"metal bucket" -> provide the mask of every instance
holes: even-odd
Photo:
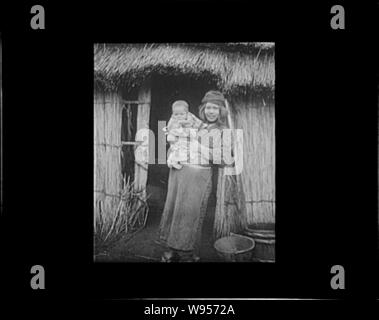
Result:
[[[229,236],[218,239],[215,243],[214,246],[220,257],[226,261],[233,262],[242,262],[251,261],[252,257],[252,253],[255,246],[254,240],[248,237],[242,235],[236,234],[232,234]]]

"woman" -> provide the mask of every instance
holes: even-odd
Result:
[[[159,240],[165,244],[170,250],[163,257],[170,261],[173,257],[180,257],[182,261],[198,261],[202,225],[206,211],[208,199],[212,188],[212,156],[213,152],[220,152],[223,150],[214,150],[225,147],[220,144],[210,143],[209,146],[201,145],[201,151],[206,153],[206,158],[210,159],[209,163],[205,164],[201,161],[194,163],[192,159],[179,170],[172,168],[169,173],[167,197],[159,229]],[[209,91],[205,95],[201,102],[199,109],[199,117],[208,125],[206,129],[208,133],[212,130],[217,129],[222,133],[222,129],[227,128],[227,112],[224,96],[218,91]],[[205,140],[201,138],[200,142]]]

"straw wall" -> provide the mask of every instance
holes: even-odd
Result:
[[[121,96],[116,93],[105,93],[97,91],[94,98],[94,180],[95,222],[101,220],[105,226],[111,221],[111,215],[116,212],[116,208],[119,203],[119,196],[122,184],[120,149],[121,143],[121,131],[122,111]]]
[[[232,99],[232,118],[235,128],[239,128],[243,129],[243,170],[241,175],[246,204],[246,211],[248,223],[275,223],[275,114],[274,101],[265,97],[250,97],[246,98],[238,98]]]

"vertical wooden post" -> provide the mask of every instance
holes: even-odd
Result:
[[[146,129],[145,133],[149,128],[150,109],[151,103],[151,83],[150,79],[142,84],[139,90],[138,97],[138,101],[145,102],[138,105],[137,116],[136,141],[142,141],[141,145],[137,147],[135,155],[136,164],[135,165],[135,181],[134,187],[136,191],[141,192],[142,197],[146,200],[146,187],[148,170],[149,148],[149,134],[142,133],[145,130],[139,131],[142,129]]]

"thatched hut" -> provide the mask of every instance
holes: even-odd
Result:
[[[234,230],[232,224],[275,223],[275,106],[274,98],[275,78],[275,60],[274,43],[177,43],[175,44],[95,44],[94,51],[95,182],[95,211],[96,219],[103,219],[112,215],[119,203],[123,179],[127,177],[134,182],[134,187],[143,200],[146,196],[146,190],[162,190],[167,182],[168,170],[165,160],[165,154],[158,154],[157,149],[153,147],[152,138],[157,140],[162,131],[158,121],[168,121],[171,112],[170,105],[175,99],[183,99],[189,102],[191,112],[196,114],[201,98],[207,90],[214,89],[222,91],[228,99],[231,117],[230,121],[233,127],[243,129],[243,172],[233,179],[237,184],[233,187],[233,180],[224,180],[219,172],[217,197],[216,216],[223,221],[224,227],[218,219],[219,234]],[[148,128],[154,132],[155,136],[136,137],[136,132],[142,128]],[[148,157],[155,159],[155,164],[150,165],[146,162]],[[160,201],[164,204],[165,194],[160,194]],[[237,216],[240,222],[232,221]]]

